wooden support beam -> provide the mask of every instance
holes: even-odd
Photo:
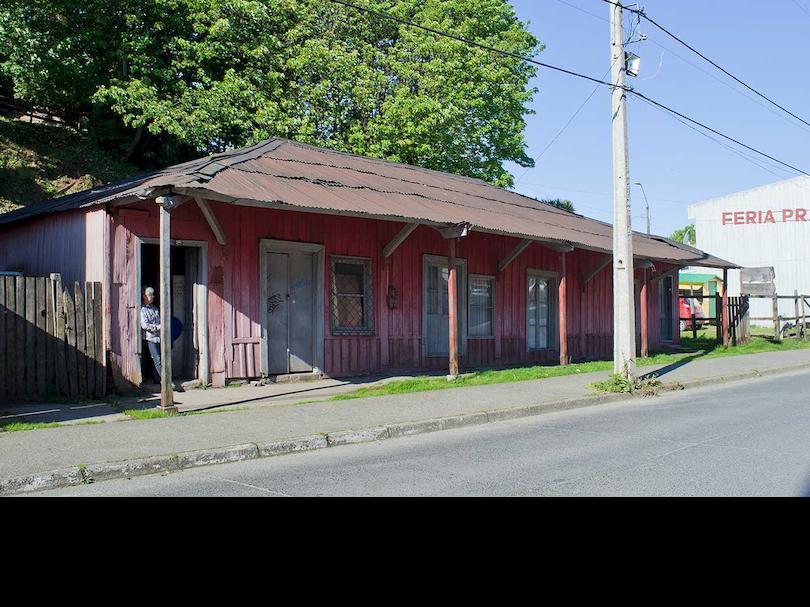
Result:
[[[584,290],[586,285],[594,278],[603,270],[611,264],[613,258],[611,254],[606,254],[602,260],[593,268],[582,276],[582,289]]]
[[[161,408],[168,412],[176,412],[172,382],[171,327],[172,310],[171,305],[171,210],[177,206],[176,197],[172,196],[157,197],[157,202],[160,206],[160,242],[159,247],[160,269],[160,340],[161,362]]]
[[[530,239],[523,239],[515,246],[513,250],[500,261],[497,269],[499,273],[503,271],[525,250],[529,247],[532,242]]]
[[[415,230],[420,225],[417,223],[409,223],[404,226],[391,240],[383,249],[383,257],[386,259],[390,257],[395,251]]]
[[[560,253],[570,253],[575,250],[575,246],[565,243],[552,243],[542,242],[543,246],[550,249]]]
[[[450,238],[448,242],[449,247],[448,262],[448,305],[449,311],[448,315],[449,329],[449,373],[448,377],[454,379],[459,376],[458,343],[458,275],[456,257],[456,238]]]
[[[566,258],[567,254],[564,251],[560,256],[560,274],[558,294],[559,302],[559,339],[560,361],[560,365],[568,365],[570,361],[568,346],[567,304],[567,267]]]
[[[648,270],[644,268],[641,286],[640,300],[641,330],[641,356],[645,358],[649,356],[649,315],[648,286],[649,282],[648,277]]]
[[[724,268],[723,271],[723,283],[722,306],[722,322],[723,344],[725,349],[728,349],[729,345],[729,313],[728,290],[728,269]]]
[[[207,201],[200,197],[195,197],[195,200],[199,208],[206,220],[216,239],[219,244],[224,246],[226,243],[226,238],[225,233],[212,209]]]
[[[654,280],[659,281],[663,280],[669,277],[675,276],[679,273],[682,268],[680,267],[675,267],[654,277]],[[676,284],[672,292],[677,293],[678,289]]]

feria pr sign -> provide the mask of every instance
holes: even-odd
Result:
[[[788,208],[777,210],[741,211],[734,211],[722,212],[722,225],[737,225],[770,224],[800,222],[806,222],[810,221],[808,209],[804,208]]]

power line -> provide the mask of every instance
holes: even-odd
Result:
[[[737,140],[692,118],[652,99],[636,91],[629,91],[634,95],[687,121],[695,125],[705,129],[717,135],[751,151],[801,174],[810,176],[810,174],[800,169],[771,156]]]
[[[499,49],[443,31],[418,24],[395,16],[390,14],[358,5],[342,0],[328,0],[331,2],[385,19],[389,20],[461,42],[468,45],[530,63],[556,71],[604,85],[613,87],[612,83],[539,61],[512,52]]]
[[[803,12],[809,17],[810,17],[810,11],[807,10],[799,0],[793,0],[794,4],[796,4],[799,9]]]
[[[626,10],[637,14],[688,49],[737,82],[768,102],[806,125],[810,128],[810,123],[773,100],[733,74],[673,33],[648,16],[643,10],[625,7],[618,3],[611,0],[601,0],[614,6],[619,6]]]
[[[573,122],[579,114],[593,97],[600,88],[601,84],[597,84],[593,90],[564,125],[551,140],[536,158],[535,163],[541,159],[545,154],[562,135]],[[524,176],[534,167],[527,167],[525,171],[515,180],[515,186]],[[612,69],[612,64],[603,77],[603,80],[609,74]]]
[[[333,3],[412,27],[461,42],[468,45],[523,61],[597,83],[614,88],[618,88],[613,83],[602,80],[538,61],[521,55],[486,45],[446,32],[418,24],[395,16],[390,14],[361,6],[342,0],[328,0]],[[694,124],[753,152],[801,174],[810,176],[810,174],[798,168],[777,159],[753,147],[743,143],[686,115],[648,97],[625,85],[622,89],[626,92],[637,96]],[[610,0],[602,0],[615,6],[621,6]]]
[[[750,101],[758,105],[791,125],[797,125],[794,121],[782,112],[776,109],[771,105],[764,102],[760,99],[734,86],[730,83],[686,58],[680,54],[648,36],[645,40],[655,45],[685,63]],[[557,2],[578,11],[602,22],[609,23],[609,19],[575,5],[565,0],[554,0]]]
[[[752,156],[741,151],[701,130],[682,119],[653,105],[653,108],[668,115],[690,129],[732,152],[763,170],[771,174],[780,179],[784,179],[786,175],[777,173],[771,168],[787,172],[784,168],[773,165],[769,168],[764,162],[760,162]]]

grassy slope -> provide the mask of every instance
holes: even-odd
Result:
[[[136,168],[116,160],[95,146],[89,138],[73,129],[43,124],[35,124],[0,115],[0,213],[43,200],[80,191],[101,184],[117,180],[137,172]]]

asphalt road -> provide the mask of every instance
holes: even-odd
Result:
[[[113,481],[34,495],[88,496],[606,496],[810,496],[810,372],[677,393],[645,400],[636,400],[525,419],[381,442],[198,469],[169,475]]]

